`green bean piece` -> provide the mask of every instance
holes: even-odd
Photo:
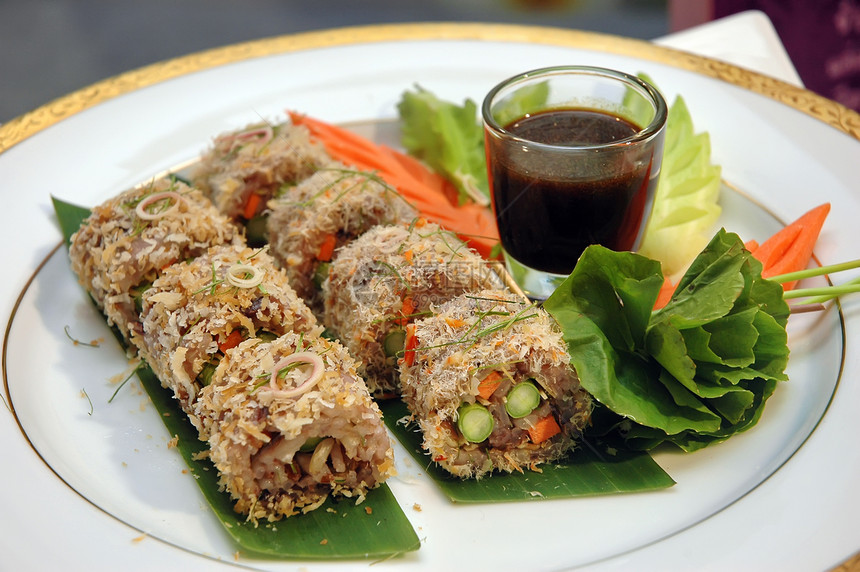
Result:
[[[259,248],[268,244],[268,230],[267,225],[268,215],[263,214],[252,217],[245,225],[246,239],[249,246],[253,248]]]
[[[135,310],[138,314],[142,313],[142,298],[144,293],[152,286],[151,282],[146,281],[139,284],[135,287],[131,289],[130,293],[132,294],[134,303]]]
[[[323,284],[328,276],[331,264],[328,262],[320,262],[317,266],[313,276],[312,280],[315,286],[318,290],[322,290]]]
[[[210,384],[217,367],[217,364],[212,362],[206,362],[197,376],[198,383],[202,386],[206,386]]]
[[[395,357],[404,350],[405,344],[405,339],[406,335],[404,330],[396,329],[398,330],[393,330],[387,334],[383,341],[383,347],[385,355],[389,357]]]
[[[476,403],[465,403],[459,407],[457,424],[460,431],[464,438],[469,441],[475,443],[480,443],[487,439],[492,432],[494,425],[494,420],[489,410],[485,407]]]
[[[525,381],[513,386],[508,393],[505,400],[505,408],[508,414],[513,418],[521,418],[526,416],[534,410],[540,403],[540,394],[536,386],[530,381]]]
[[[278,335],[270,331],[266,330],[260,330],[255,333],[257,338],[264,342],[271,342],[277,339]]]
[[[313,452],[318,444],[322,441],[323,437],[309,437],[305,442],[299,449],[300,452]]]

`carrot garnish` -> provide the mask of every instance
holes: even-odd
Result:
[[[533,443],[538,444],[560,433],[561,429],[554,417],[551,414],[536,421],[533,426],[529,427],[528,431],[530,439]]]
[[[762,243],[752,239],[745,242],[744,246],[762,265],[762,278],[772,278],[806,269],[812,258],[813,250],[831,207],[830,203],[824,203],[812,209],[774,234]],[[667,276],[658,295],[654,308],[657,311],[669,302],[676,287]],[[785,292],[791,290],[796,286],[798,279],[781,283]]]
[[[499,372],[493,371],[480,382],[478,386],[478,396],[487,401],[500,385],[502,381],[503,377]]]
[[[336,244],[336,236],[333,234],[328,234],[323,240],[319,248],[317,255],[317,259],[322,262],[326,262],[331,261]]]
[[[759,245],[758,241],[754,240],[755,239],[751,239],[747,241],[744,244],[745,249],[749,251],[750,253],[754,253],[758,249],[760,245]]]
[[[658,294],[658,296],[654,306],[654,310],[658,310],[666,305],[671,299],[677,286],[667,277],[666,277],[662,286]]]
[[[228,350],[237,346],[242,342],[244,336],[241,330],[237,329],[230,332],[225,341],[221,342],[218,347],[221,352],[224,353]]]
[[[253,192],[248,195],[245,203],[243,211],[243,216],[246,220],[250,220],[256,215],[262,200],[262,196],[257,193]]]
[[[831,207],[830,203],[824,203],[812,209],[773,235],[754,250],[753,254],[763,265],[762,276],[766,278],[806,269],[811,259],[814,247],[818,239],[822,227]],[[784,290],[791,290],[796,285],[797,281],[783,283]]]
[[[402,359],[403,363],[407,366],[412,366],[415,359],[415,350],[418,346],[418,340],[415,334],[415,326],[412,324],[406,326],[406,336],[404,344],[404,355]]]
[[[405,296],[402,301],[401,314],[402,318],[398,321],[400,325],[405,327],[409,322],[412,315],[415,311],[416,307],[413,300],[410,296]]]
[[[426,218],[455,233],[483,256],[489,258],[499,241],[498,233],[492,211],[473,202],[458,205],[456,201],[457,191],[453,184],[443,176],[431,170],[419,160],[384,145],[378,144],[347,130],[314,118],[288,110],[289,117],[293,124],[305,126],[309,131],[313,140],[319,142],[334,159],[360,170],[373,172],[394,188]]]

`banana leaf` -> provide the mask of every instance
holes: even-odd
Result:
[[[674,481],[647,453],[614,447],[611,443],[587,437],[575,451],[559,461],[542,465],[539,472],[528,470],[521,473],[496,473],[482,479],[460,479],[449,474],[432,461],[421,445],[422,438],[416,424],[404,421],[409,417],[409,410],[403,401],[395,398],[379,402],[387,426],[421,466],[450,501],[458,503],[480,503],[524,501],[565,498],[660,490],[674,485]]]
[[[232,510],[233,503],[228,494],[219,490],[217,470],[208,459],[195,459],[196,455],[208,447],[198,439],[196,430],[179,407],[171,392],[164,388],[149,367],[143,366],[136,371],[140,380],[170,434],[179,438],[176,448],[182,456],[206,500],[240,551],[247,556],[254,556],[299,559],[380,559],[419,549],[420,545],[417,535],[388,487],[384,484],[370,492],[360,506],[350,499],[338,501],[330,498],[317,510],[273,523],[254,525]],[[66,243],[89,214],[90,210],[52,198],[56,215]]]

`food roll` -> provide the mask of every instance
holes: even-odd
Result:
[[[202,387],[207,384],[216,366],[226,350],[249,338],[272,339],[291,331],[319,334],[322,330],[311,311],[290,286],[286,277],[265,250],[230,244],[214,246],[193,260],[178,263],[166,268],[142,297],[141,319],[143,330],[141,353],[165,386],[172,390],[186,412]]]
[[[221,134],[216,137],[210,147],[202,156],[192,175],[192,182],[211,197],[218,209],[234,220],[251,221],[265,210],[267,201],[283,188],[294,185],[312,174],[322,166],[329,163],[331,159],[322,146],[311,141],[309,132],[306,127],[285,122],[276,124],[262,123],[248,125],[242,129]]]
[[[79,230],[71,236],[70,253],[71,265],[79,280],[106,316],[109,324],[115,325],[127,342],[139,345],[134,339],[143,332],[139,317],[141,293],[158,277],[162,269],[176,262],[199,255],[215,244],[242,243],[242,232],[219,212],[201,192],[178,181],[159,179],[145,185],[126,191],[94,208]]]
[[[202,423],[200,436],[210,444],[210,457],[220,474],[220,484],[235,500],[235,511],[248,514],[248,520],[275,520],[319,507],[329,495],[351,498],[360,503],[369,491],[395,473],[391,443],[377,406],[356,370],[356,363],[340,343],[320,337],[293,332],[269,342],[250,339],[227,351],[193,409]]]
[[[320,289],[336,250],[375,225],[408,222],[417,218],[418,212],[401,195],[375,175],[354,170],[339,164],[322,169],[298,185],[288,190],[278,199],[270,203],[271,210],[268,221],[268,237],[273,256],[285,270],[297,292],[318,312],[322,309]]]
[[[478,254],[466,246],[456,235],[422,219],[418,219],[412,223],[375,227],[342,248],[331,265],[328,277],[323,285],[325,326],[363,363],[362,372],[373,394],[379,396],[398,393],[396,358],[403,348],[404,329],[412,320],[427,313],[432,304],[438,304],[467,292],[502,286],[500,278]]]
[[[400,364],[400,379],[402,395],[423,435],[423,447],[434,461],[453,475],[464,478],[479,478],[495,470],[508,472],[522,471],[559,458],[569,451],[589,421],[592,408],[591,396],[581,388],[578,377],[570,364],[566,345],[557,324],[545,310],[506,290],[489,290],[460,296],[433,309],[432,315],[416,321],[407,327],[406,350]]]

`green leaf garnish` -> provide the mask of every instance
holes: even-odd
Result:
[[[571,275],[544,305],[561,326],[582,385],[611,414],[603,416],[604,421],[614,415],[611,429],[619,431],[630,447],[650,449],[666,441],[690,451],[725,439],[754,425],[778,382],[788,379],[785,372],[788,360],[786,325],[789,312],[779,284],[761,278],[761,264],[744,249],[740,238],[721,229],[690,266],[667,306],[651,314],[663,278],[659,263],[636,254],[613,252],[601,246],[588,247]]]
[[[483,131],[478,119],[478,110],[475,102],[468,98],[462,106],[441,100],[429,91],[416,86],[415,91],[405,91],[398,105],[398,109],[402,122],[402,143],[409,153],[427,163],[430,167],[450,180],[458,189],[461,203],[468,199],[488,205],[489,193],[484,153]]]
[[[422,439],[419,430],[413,424],[404,424],[401,420],[410,414],[402,400],[392,399],[379,402],[387,426],[432,479],[439,488],[453,503],[489,503],[571,498],[610,494],[651,491],[664,489],[674,485],[674,481],[647,453],[620,449],[600,439],[588,439],[567,457],[553,463],[539,465],[540,472],[527,470],[522,473],[495,473],[483,479],[462,479],[452,476],[433,462],[421,446]]]

